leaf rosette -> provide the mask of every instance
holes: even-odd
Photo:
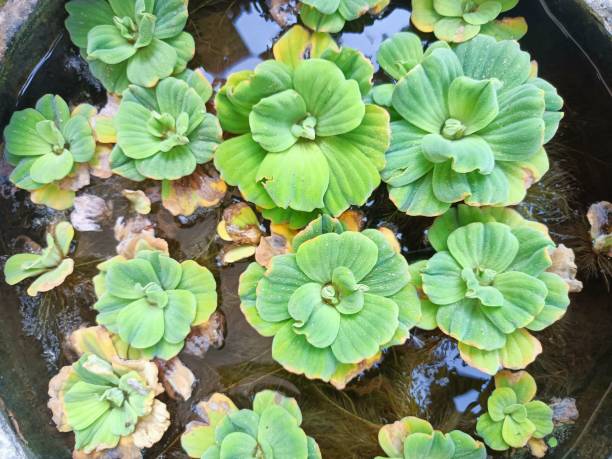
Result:
[[[416,290],[411,284],[406,260],[393,247],[382,232],[371,229],[360,232],[345,231],[341,223],[324,215],[314,221],[292,240],[292,253],[275,256],[267,269],[256,263],[250,265],[241,277],[239,291],[242,311],[249,322],[261,335],[274,337],[272,344],[272,357],[290,372],[302,374],[311,379],[321,379],[341,389],[356,375],[380,359],[381,351],[391,346],[404,343],[409,336],[409,331],[420,318],[420,305]]]
[[[90,161],[94,156],[96,145],[94,133],[87,117],[77,108],[71,113],[67,103],[60,96],[48,94],[38,100],[34,108],[28,108],[14,113],[4,131],[6,158],[15,168],[8,179],[17,187],[31,192],[32,200],[58,210],[63,210],[72,206],[76,192],[64,183],[76,174],[78,167]]]
[[[141,358],[151,358],[156,357],[167,360],[177,355],[184,346],[184,341],[192,327],[206,322],[214,311],[217,303],[216,284],[213,276],[208,269],[191,260],[184,261],[180,263],[160,251],[142,249],[138,250],[133,259],[117,256],[99,265],[100,274],[93,279],[98,300],[93,306],[98,312],[96,321],[118,335],[126,344],[139,351]]]
[[[170,424],[168,411],[165,404],[155,398],[164,391],[158,380],[158,370],[155,363],[143,360],[126,360],[118,353],[108,332],[100,326],[77,330],[70,336],[69,344],[80,358],[72,365],[63,367],[49,382],[49,407],[58,430],[65,432],[73,431],[75,435],[75,453],[94,457],[95,453],[116,448],[120,451],[135,453],[142,448],[147,448],[159,441]]]
[[[511,448],[520,448],[526,445],[530,439],[541,439],[553,432],[553,411],[546,403],[533,399],[538,391],[534,378],[525,371],[514,373],[507,371],[502,371],[495,376],[495,389],[487,401],[487,412],[478,418],[476,429],[479,435],[491,449],[502,451]]]
[[[276,223],[292,222],[294,226],[303,226],[321,212],[337,216],[351,205],[363,205],[380,182],[380,171],[384,165],[384,152],[389,144],[389,118],[384,109],[363,102],[362,95],[368,93],[372,85],[373,66],[359,51],[348,48],[338,49],[329,36],[320,33],[311,35],[304,29],[296,25],[276,44],[274,50],[276,59],[263,62],[252,71],[243,71],[232,74],[216,96],[216,108],[223,130],[239,135],[222,143],[215,154],[215,165],[229,185],[238,186],[244,197],[261,208],[265,217]],[[311,58],[302,58],[307,49]]]
[[[65,23],[73,43],[81,49],[81,53],[87,60],[91,71],[111,93],[121,93],[131,84],[147,87],[153,87],[162,79],[185,70],[187,63],[195,55],[195,43],[193,37],[183,30],[188,19],[187,2],[183,0],[71,0],[65,5],[69,15]]]
[[[309,459],[320,459],[321,455],[318,445],[312,437],[307,436],[300,426],[302,422],[302,414],[295,399],[287,397],[276,391],[264,390],[255,395],[252,409],[238,409],[229,397],[215,392],[208,401],[199,403],[196,409],[202,420],[189,422],[181,438],[181,446],[191,458],[218,458],[239,457],[245,459],[269,459],[276,458]]]
[[[434,429],[429,422],[415,417],[410,416],[384,426],[380,430],[378,436],[380,446],[387,455],[386,457],[379,456],[375,459],[402,459],[425,458],[448,459],[486,459],[487,455],[485,445],[473,439],[470,435],[458,430],[451,431],[447,434]]]
[[[569,304],[568,286],[560,276],[546,271],[552,264],[549,251],[555,247],[544,225],[524,220],[515,210],[504,208],[477,208],[462,205],[437,218],[427,236],[437,253],[422,266],[420,283],[427,300],[423,302],[424,316],[429,318],[428,325],[421,328],[438,328],[458,340],[461,356],[468,364],[490,374],[495,374],[499,368],[522,369],[532,362],[542,350],[540,342],[529,332],[542,330],[562,318]]]
[[[411,19],[416,28],[423,32],[433,32],[437,39],[456,43],[467,41],[481,33],[501,39],[519,40],[527,33],[527,25],[525,19],[521,17],[496,20],[500,13],[508,11],[516,6],[519,0],[414,0]]]
[[[519,44],[512,41],[496,42],[492,37],[480,36],[452,49],[437,42],[424,53],[414,52],[412,57],[405,49],[393,66],[394,46],[384,50],[384,69],[389,68],[400,80],[392,90],[391,107],[401,118],[391,123],[392,135],[391,146],[386,154],[386,166],[382,173],[383,180],[388,184],[390,197],[399,209],[410,215],[434,216],[444,213],[453,203],[462,201],[473,206],[506,206],[520,202],[531,184],[539,180],[548,169],[548,159],[543,145],[552,139],[564,114],[559,112],[563,104],[554,87],[544,80],[533,76],[529,54],[520,50]],[[414,40],[409,40],[411,48],[417,44]]]
[[[300,18],[305,25],[313,30],[320,32],[335,33],[340,32],[347,21],[353,21],[368,13],[379,14],[391,2],[388,0],[301,0],[300,13]]]
[[[66,278],[74,271],[74,261],[68,257],[72,240],[74,236],[74,229],[69,222],[60,222],[49,230],[46,236],[47,246],[38,253],[22,253],[11,256],[7,261],[4,268],[5,280],[9,285],[14,285],[29,277],[38,277],[27,289],[28,295],[35,296],[40,292],[46,292],[62,284]]]
[[[144,88],[132,85],[124,92],[116,120],[118,141],[111,155],[113,172],[136,181],[141,181],[147,178],[159,180],[177,180],[193,173],[198,165],[209,161],[221,140],[221,128],[216,117],[206,112],[205,102],[212,96],[212,86],[200,72],[188,70],[176,78],[172,77],[164,79],[156,88]]]

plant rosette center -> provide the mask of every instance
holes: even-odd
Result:
[[[113,17],[113,22],[122,37],[132,44],[136,48],[142,48],[148,46],[151,42],[154,36],[156,20],[154,15],[147,13],[141,13],[137,15],[137,21],[134,21],[130,16],[119,17],[117,16]]]
[[[181,112],[176,118],[168,113],[161,114],[152,110],[147,126],[149,133],[162,140],[159,145],[160,151],[167,152],[177,146],[189,144],[190,140],[187,136],[190,122],[189,115],[185,112]]]

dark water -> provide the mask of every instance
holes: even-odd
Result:
[[[169,240],[171,253],[176,259],[194,259],[214,272],[227,325],[224,347],[209,350],[203,358],[183,357],[198,379],[191,402],[168,401],[175,422],[159,444],[146,453],[149,458],[182,458],[178,437],[191,417],[192,404],[216,391],[224,392],[243,407],[256,391],[273,387],[297,398],[304,413],[304,429],[318,441],[326,458],[369,458],[379,454],[376,436],[381,425],[408,415],[424,417],[442,430],[463,429],[470,434],[492,385],[489,377],[463,364],[454,342],[440,333],[417,331],[408,343],[387,352],[382,363],[339,392],[328,385],[288,374],[271,359],[269,339],[260,337],[242,318],[237,294],[238,278],[249,262],[222,267],[217,258],[221,246],[214,233],[222,208],[202,209],[190,218],[174,218],[156,203],[150,217],[158,226],[157,235]],[[612,110],[610,94],[583,53],[559,31],[538,2],[523,2],[518,12],[526,16],[532,28],[521,45],[539,60],[540,75],[554,83],[566,100],[566,115],[558,135],[548,147],[552,170],[539,185],[534,186],[520,209],[524,214],[549,224],[556,240],[575,248],[585,243],[583,216],[590,203],[612,197],[612,162],[609,156]],[[8,327],[22,329],[17,338],[28,353],[17,356],[2,350],[16,370],[30,376],[28,385],[6,396],[19,400],[15,419],[33,445],[47,443],[46,450],[34,451],[44,458],[68,458],[73,436],[54,433],[46,406],[46,382],[66,361],[61,351],[62,338],[83,323],[93,323],[94,317],[89,307],[95,300],[89,278],[96,273],[95,263],[116,253],[112,230],[115,218],[126,213],[126,203],[120,194],[121,188],[146,188],[116,177],[105,181],[95,180],[85,191],[102,197],[114,204],[114,214],[99,232],[79,232],[75,272],[62,287],[31,300],[23,287],[0,286],[3,298],[19,297],[16,305],[7,300],[1,310]],[[608,393],[611,377],[612,312],[609,295],[601,278],[587,281],[583,292],[574,296],[566,317],[539,335],[545,351],[528,369],[537,379],[540,399],[548,401],[553,397],[576,397],[581,416],[577,426],[550,456],[562,458],[605,458],[612,454],[612,401]],[[271,55],[271,46],[284,30],[271,18],[263,1],[191,1],[192,12],[188,27],[198,41],[193,66],[204,66],[217,87],[233,71],[251,68]],[[65,36],[58,37],[20,95],[19,108],[30,106],[45,92],[56,92],[76,103],[84,101],[103,103],[104,95]],[[3,217],[0,253],[11,254],[19,251],[28,237],[40,243],[48,222],[67,218],[67,214],[31,205],[25,191],[14,192],[5,179],[1,188],[0,213]],[[431,219],[408,217],[397,211],[380,188],[365,209],[368,227],[384,224],[398,232],[404,254],[411,261],[426,257],[431,253],[422,236]],[[397,1],[378,19],[367,18],[350,24],[338,38],[343,45],[358,48],[372,59],[381,41],[401,30],[410,30],[408,2]],[[224,205],[236,198],[228,195]]]

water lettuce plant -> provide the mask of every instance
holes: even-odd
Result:
[[[486,444],[494,450],[501,451],[511,448],[519,448],[525,446],[532,439],[541,439],[553,432],[553,411],[546,403],[533,399],[537,392],[537,386],[533,377],[524,371],[514,373],[507,371],[501,371],[495,377],[495,389],[487,401],[487,412],[478,417],[476,429],[479,436],[483,438]]]
[[[380,171],[384,165],[384,153],[389,143],[389,118],[385,110],[377,106],[363,103],[362,97],[370,91],[373,72],[372,64],[359,52],[348,48],[338,49],[333,41],[323,39],[320,34],[309,35],[303,28],[293,28],[275,46],[276,59],[263,62],[252,71],[242,71],[231,75],[214,100],[223,130],[239,135],[221,143],[215,155],[215,165],[227,183],[238,187],[245,198],[263,209],[264,216],[276,223],[292,223],[292,227],[303,226],[321,212],[337,216],[351,205],[363,205],[380,182]],[[304,60],[303,53],[308,48],[312,57]],[[327,46],[313,46],[322,42]]]
[[[433,32],[437,39],[456,43],[464,42],[471,39],[480,33],[494,36],[500,39],[519,40],[527,33],[527,25],[525,19],[521,17],[496,20],[500,13],[508,11],[516,6],[520,0],[413,0],[411,19],[417,29],[423,32]]]
[[[158,370],[155,363],[143,360],[126,360],[116,348],[110,335],[101,326],[76,330],[68,340],[72,350],[79,358],[74,364],[64,367],[49,382],[49,407],[53,414],[53,420],[60,432],[75,432],[75,457],[110,450],[109,457],[138,457],[140,448],[147,448],[159,441],[170,424],[168,411],[165,404],[155,398],[164,391],[158,380]]]
[[[539,180],[548,169],[548,159],[543,145],[553,137],[563,115],[560,111],[563,102],[552,85],[533,75],[529,55],[514,41],[495,41],[492,37],[481,36],[452,48],[437,42],[424,53],[416,50],[416,40],[410,40],[407,45],[415,48],[412,56],[400,55],[401,60],[393,66],[391,53],[385,63],[400,80],[391,93],[391,105],[401,118],[391,123],[392,139],[382,176],[388,185],[390,198],[399,209],[410,215],[434,216],[445,212],[453,203],[462,201],[473,206],[506,206],[520,202],[531,184]],[[412,66],[402,78],[405,69]]]
[[[409,336],[409,331],[421,317],[419,298],[410,282],[407,262],[393,247],[382,232],[372,229],[361,232],[346,231],[340,222],[327,216],[322,216],[312,222],[292,240],[292,253],[273,257],[267,269],[253,262],[241,276],[239,290],[242,310],[247,320],[261,335],[273,337],[272,357],[289,371],[328,382],[341,389],[355,376],[380,359],[381,351],[391,346],[404,343]]]
[[[461,205],[437,218],[428,233],[429,241],[437,253],[421,267],[421,288],[428,301],[422,306],[431,322],[426,328],[439,327],[442,331],[458,340],[461,356],[468,364],[490,374],[495,374],[500,367],[515,369],[525,368],[542,351],[541,344],[529,331],[541,331],[561,318],[569,305],[568,286],[559,275],[546,271],[552,264],[549,251],[555,247],[544,225],[523,219],[516,211],[506,208],[477,208]]]
[[[201,72],[188,70],[177,77],[166,78],[154,88],[148,88],[132,85],[124,92],[116,119],[117,131],[117,143],[111,156],[113,172],[133,180],[139,181],[149,178],[159,180],[177,180],[193,173],[198,165],[209,161],[221,140],[221,129],[216,117],[206,112],[205,102],[212,96],[212,87]]]
[[[46,235],[47,246],[38,253],[22,253],[11,256],[6,262],[4,269],[5,281],[10,285],[14,285],[29,277],[38,277],[35,281],[31,283],[27,290],[28,295],[35,296],[40,292],[46,292],[62,284],[68,275],[72,274],[74,267],[74,261],[68,257],[72,240],[74,236],[74,229],[69,222],[61,222],[50,227]]]
[[[424,458],[447,459],[486,459],[487,453],[484,444],[475,440],[469,435],[459,430],[454,430],[446,434],[433,428],[430,423],[417,417],[409,416],[381,428],[378,435],[379,444],[387,456],[379,456],[374,459],[403,459]]]
[[[300,13],[300,18],[304,24],[313,30],[321,32],[335,33],[341,31],[347,21],[355,20],[367,13],[378,14],[390,3],[390,0],[301,0]]]
[[[66,182],[74,176],[78,166],[91,160],[94,155],[96,144],[93,131],[86,116],[76,109],[71,113],[67,103],[60,96],[47,94],[38,100],[34,108],[29,108],[13,113],[4,133],[6,158],[11,165],[16,166],[9,178],[12,183],[19,188],[30,191],[33,202],[46,205],[58,210],[63,210],[72,206],[75,193]]]
[[[302,414],[296,400],[273,390],[263,390],[254,396],[252,409],[238,409],[230,398],[220,393],[213,393],[208,401],[200,402],[196,409],[200,416],[201,420],[189,422],[181,438],[181,446],[191,458],[218,458],[265,459],[280,458],[303,459],[320,459],[321,455],[318,445],[312,437],[307,436],[300,426],[302,422]]]
[[[216,284],[214,278],[208,269],[191,260],[180,263],[160,251],[149,250],[144,247],[138,250],[133,259],[117,256],[99,265],[100,274],[93,279],[98,300],[93,307],[99,312],[96,321],[118,335],[125,342],[139,351],[143,358],[151,358],[156,357],[167,360],[177,355],[184,346],[184,341],[193,326],[206,322],[214,311],[217,303]]]
[[[183,30],[188,18],[187,4],[186,0],[72,0],[66,3],[68,14],[65,24],[73,43],[81,49],[81,53],[87,61],[91,71],[111,93],[121,93],[131,84],[147,87],[153,87],[162,79],[185,70],[188,61],[192,59],[195,53],[195,43],[193,37]]]

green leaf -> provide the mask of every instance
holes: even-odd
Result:
[[[449,112],[451,117],[461,121],[465,126],[464,136],[468,136],[479,131],[490,124],[497,117],[499,110],[497,101],[496,86],[499,83],[494,80],[475,80],[471,78],[462,76],[455,79],[450,86],[448,96]]]
[[[535,425],[536,429],[533,433],[533,437],[538,438],[543,438],[553,432],[553,410],[546,404],[540,401],[531,401],[525,404],[525,407],[527,411],[527,418]]]
[[[149,178],[160,180],[176,180],[194,173],[197,163],[195,157],[188,147],[184,145],[179,145],[174,147],[169,151],[163,151],[146,158],[136,160],[136,169],[142,175]]]
[[[233,432],[226,437],[221,444],[218,458],[223,458],[254,457],[258,447],[257,441],[251,436],[242,432]]]
[[[395,34],[380,45],[376,57],[377,61],[386,73],[396,80],[400,80],[404,76],[413,68],[421,62],[423,58],[423,48],[420,38],[415,34],[408,32],[401,32]]]
[[[341,314],[332,306],[320,303],[314,305],[314,309],[303,326],[299,326],[296,322],[294,332],[297,334],[304,335],[310,344],[318,348],[327,348],[335,341],[338,335],[341,321]]]
[[[432,185],[433,174],[427,174],[413,182],[400,187],[389,187],[389,197],[399,210],[406,212],[408,215],[431,216],[436,216],[442,214],[450,208],[450,204],[439,200],[434,193]]]
[[[74,267],[74,261],[71,259],[64,259],[56,268],[43,274],[39,277],[28,287],[27,292],[29,296],[35,296],[40,292],[46,292],[62,284],[68,275],[72,274]]]
[[[495,375],[495,384],[496,388],[509,388],[513,390],[517,397],[517,402],[521,404],[525,404],[533,399],[537,392],[537,386],[533,377],[528,373],[524,371],[514,373],[509,371],[502,371]]]
[[[515,258],[512,263],[508,268],[509,271],[518,271],[523,272],[532,276],[537,276],[553,264],[549,254],[549,249],[554,248],[554,244],[547,233],[533,228],[525,227],[520,227],[512,230],[519,242],[519,250]]]
[[[357,82],[353,80],[346,80],[341,70],[331,62],[321,59],[310,59],[302,62],[295,71],[293,83],[295,89],[305,101],[308,113],[316,118],[316,136],[332,136],[346,133],[358,127],[361,123],[365,114],[365,108]]]
[[[141,49],[129,60],[127,68],[127,74],[128,78],[131,82],[144,87],[152,87],[156,85],[158,81],[171,75],[177,60],[177,52],[172,46],[154,37],[149,45]]]
[[[403,457],[404,451],[404,440],[410,435],[417,433],[421,433],[429,435],[433,435],[433,427],[426,421],[413,416],[409,416],[390,424],[385,425],[379,430],[378,437],[380,446],[389,457]]]
[[[192,293],[196,299],[196,315],[192,322],[193,325],[198,325],[207,321],[216,308],[217,304],[216,282],[211,272],[206,268],[191,260],[186,260],[181,263],[181,269],[182,273],[180,281],[176,288],[180,290],[186,290]]]
[[[279,392],[268,390],[263,390],[256,394],[253,401],[253,411],[261,416],[268,407],[275,406],[279,406],[292,415],[299,426],[302,422],[302,414],[297,402],[294,398],[284,396]]]
[[[341,0],[338,10],[340,14],[345,20],[349,21],[357,19],[368,12],[370,8],[371,4],[371,0]]]
[[[455,448],[452,440],[437,430],[431,434],[417,433],[408,436],[404,443],[404,457],[410,459],[444,459],[453,457]]]
[[[69,120],[71,116],[70,109],[62,97],[50,94],[46,94],[37,101],[35,108],[39,112],[48,120],[53,121],[57,127],[63,130],[67,121]]]
[[[483,25],[494,20],[499,15],[502,10],[502,5],[500,0],[488,0],[478,4],[477,8],[467,13],[463,14],[463,18],[467,23],[475,25]]]
[[[451,166],[454,171],[463,174],[477,170],[482,174],[489,174],[493,170],[495,163],[494,155],[487,142],[477,135],[473,135],[457,140],[449,140],[438,134],[428,134],[423,139],[421,147],[424,157],[428,160],[435,163],[440,163],[445,162],[450,159],[452,161]]]
[[[158,283],[159,281],[151,264],[147,261],[140,259],[133,259],[125,262],[112,264],[106,273],[105,283],[109,293],[115,296],[128,299],[138,299],[144,296],[143,288],[150,283]]]
[[[96,59],[108,64],[117,64],[126,61],[137,53],[137,49],[125,38],[121,34],[117,27],[113,25],[99,25],[90,30],[87,41],[87,56],[91,59]]]
[[[253,140],[250,134],[248,134],[224,141],[217,149],[214,159],[215,167],[220,171],[223,178],[229,185],[238,186],[245,199],[265,208],[272,208],[276,206],[263,186],[256,178],[258,169],[266,156],[266,152]]]
[[[159,307],[150,305],[145,298],[134,301],[119,312],[117,319],[119,326],[118,332],[122,339],[137,348],[146,348],[152,346],[162,339],[164,335],[164,311]]]
[[[121,104],[117,115],[116,122],[118,127],[117,134],[118,144],[124,154],[130,158],[135,159],[143,159],[154,155],[160,151],[160,146],[161,140],[151,134],[147,128],[151,113],[145,106],[125,99]]]
[[[488,35],[499,41],[506,40],[519,40],[525,36],[528,30],[527,21],[522,17],[517,17],[513,18],[509,17],[505,17],[499,20],[493,21],[483,25],[480,32],[482,34]]]
[[[546,284],[547,294],[544,307],[531,323],[526,326],[529,330],[539,331],[542,330],[558,320],[564,315],[570,303],[568,294],[569,288],[566,282],[559,276],[553,273],[544,272],[537,278]]]
[[[156,18],[155,36],[158,38],[163,39],[174,37],[182,32],[187,22],[188,17],[187,4],[182,0],[168,0],[166,1],[156,1],[154,4],[154,8],[153,13]]]
[[[441,17],[434,8],[433,0],[413,0],[412,9],[411,20],[418,30],[425,32],[433,32],[435,24]]]
[[[488,413],[486,413],[478,417],[476,428],[478,435],[484,439],[486,444],[492,449],[498,451],[503,451],[509,449],[510,447],[506,442],[502,434],[503,422],[496,422],[491,419]]]
[[[309,282],[297,288],[289,298],[288,311],[290,315],[296,322],[296,326],[302,327],[310,317],[316,306],[322,306],[324,305],[321,293],[322,285],[315,282]]]
[[[80,163],[84,163],[90,161],[93,157],[95,152],[96,144],[91,127],[86,118],[79,116],[72,118],[65,124],[64,131],[65,136],[68,143],[70,152],[75,162]]]
[[[270,456],[275,457],[294,457],[297,459],[307,459],[308,443],[307,437],[303,430],[299,428],[298,424],[294,417],[286,410],[280,406],[271,406],[262,413],[258,429],[257,439],[260,445],[265,445],[270,448]]]
[[[292,254],[287,254],[274,257],[268,270],[263,278],[261,279],[257,288],[257,296],[256,303],[257,311],[262,319],[269,322],[280,322],[290,318],[288,307],[291,296],[301,286],[311,281],[300,269],[296,261],[296,255]]]
[[[363,53],[355,49],[344,47],[339,50],[331,47],[323,52],[320,57],[336,64],[344,74],[347,80],[353,80],[357,82],[362,96],[365,97],[372,88],[372,82],[374,71],[372,63]]]
[[[368,287],[368,292],[374,294],[385,296],[390,296],[395,294],[401,290],[410,280],[410,275],[408,271],[408,264],[403,256],[395,252],[388,242],[384,235],[379,231],[371,230],[364,230],[362,234],[368,237],[377,245],[378,251],[378,258],[376,264],[372,269],[360,282]]]
[[[515,393],[511,388],[505,387],[497,388],[487,400],[487,405],[488,413],[492,420],[496,422],[502,422],[506,415],[506,408],[517,403],[517,398]]]
[[[32,164],[30,171],[30,175],[33,180],[39,183],[46,184],[63,179],[71,172],[74,162],[72,155],[68,150],[64,149],[61,154],[48,153],[36,159]]]
[[[4,137],[8,153],[17,157],[24,156],[40,156],[48,153],[52,153],[51,145],[40,137],[36,127],[38,123],[46,120],[40,113],[33,109],[29,108],[24,110],[13,113],[9,124],[4,131]]]
[[[484,270],[488,269],[498,272],[504,271],[512,262],[518,251],[519,245],[518,241],[507,225],[492,222],[485,224],[476,222],[459,228],[450,235],[447,242],[450,252],[463,268]]]
[[[512,447],[517,448],[525,446],[535,431],[535,426],[531,421],[527,420],[520,422],[515,420],[510,416],[506,416],[503,422],[502,433],[504,441]]]
[[[340,234],[345,232],[344,226],[342,224],[339,220],[332,218],[326,215],[322,215],[309,223],[303,230],[296,234],[292,242],[292,248],[294,253],[298,251],[299,247],[305,242],[315,238],[320,235],[328,233],[335,233]]]
[[[23,253],[11,256],[6,262],[4,268],[5,282],[10,285],[14,285],[29,277],[34,277],[46,271],[48,269],[43,267],[34,269],[28,267],[40,260],[40,255],[38,254]]]
[[[250,114],[249,119],[253,139],[265,149],[270,152],[281,152],[291,148],[302,136],[313,141],[315,133],[313,125],[308,132],[302,127],[307,114],[305,102],[295,90],[287,90],[280,93],[264,98],[256,104]]]
[[[299,142],[284,152],[267,154],[259,166],[256,177],[257,182],[261,183],[276,205],[283,208],[291,207],[296,210],[307,212],[324,207],[323,199],[330,180],[330,169],[327,161],[321,150],[314,142]]]
[[[345,23],[345,19],[337,12],[327,15],[321,13],[313,7],[302,3],[300,10],[300,18],[305,25],[313,30],[319,32],[336,33],[341,31]]]
[[[325,159],[329,169],[329,183],[324,195],[324,204],[318,207],[324,207],[331,215],[338,215],[347,209],[351,205],[363,205],[380,182],[380,175],[375,165],[354,143],[349,141],[344,136],[323,138],[317,143]]]
[[[320,12],[327,15],[332,14],[337,11],[339,7],[343,0],[304,0],[302,3],[310,6],[317,9]]]
[[[400,187],[412,183],[431,171],[434,165],[426,158],[421,147],[421,139],[428,133],[413,126],[405,121],[396,121],[391,123],[391,144],[385,155],[386,159],[386,164],[381,174],[384,181],[394,187]]]
[[[466,0],[433,0],[433,7],[438,14],[442,16],[460,17],[464,14],[464,10],[467,2]]]
[[[103,0],[74,0],[66,3],[65,7],[68,13],[68,17],[65,22],[66,27],[74,44],[80,48],[87,48],[87,39],[89,31],[99,25],[107,24],[112,26],[114,14],[107,1]]]
[[[387,298],[366,293],[364,297],[364,307],[358,314],[346,315],[341,316],[338,334],[331,347],[334,355],[341,363],[356,363],[373,356],[379,351],[381,346],[391,340],[398,325],[398,307],[396,303]]]
[[[446,435],[451,439],[455,446],[454,459],[486,459],[487,455],[486,447],[480,442],[474,440],[470,435],[458,430],[453,430]]]
[[[413,68],[397,85],[393,95],[393,106],[404,119],[419,128],[430,133],[439,133],[449,115],[447,99],[450,86],[455,79],[463,74],[460,63],[455,54],[450,49],[437,49],[419,65]]]
[[[126,89],[127,89],[130,83],[127,76],[127,69],[128,61],[123,62],[115,65],[105,64],[104,62],[97,60],[88,60],[89,69],[94,76],[101,81],[103,85],[110,93],[121,94]]]
[[[378,249],[375,243],[362,234],[354,232],[345,232],[341,234],[330,233],[322,235],[301,244],[296,254],[296,262],[302,272],[314,281],[324,284],[331,281],[335,268],[343,266],[349,269],[355,277],[355,282],[360,282],[372,269],[376,264],[378,253]]]
[[[49,120],[45,120],[37,123],[36,128],[38,135],[46,142],[52,145],[57,146],[63,147],[65,143],[65,140],[60,130],[56,127],[54,122]]]
[[[184,290],[167,290],[168,299],[168,303],[164,311],[164,339],[172,344],[181,343],[189,333],[196,316],[197,304],[196,297],[190,291]]]
[[[461,18],[442,18],[434,24],[434,33],[437,39],[449,42],[460,43],[471,39],[477,35],[478,35],[481,26],[469,24]]]

